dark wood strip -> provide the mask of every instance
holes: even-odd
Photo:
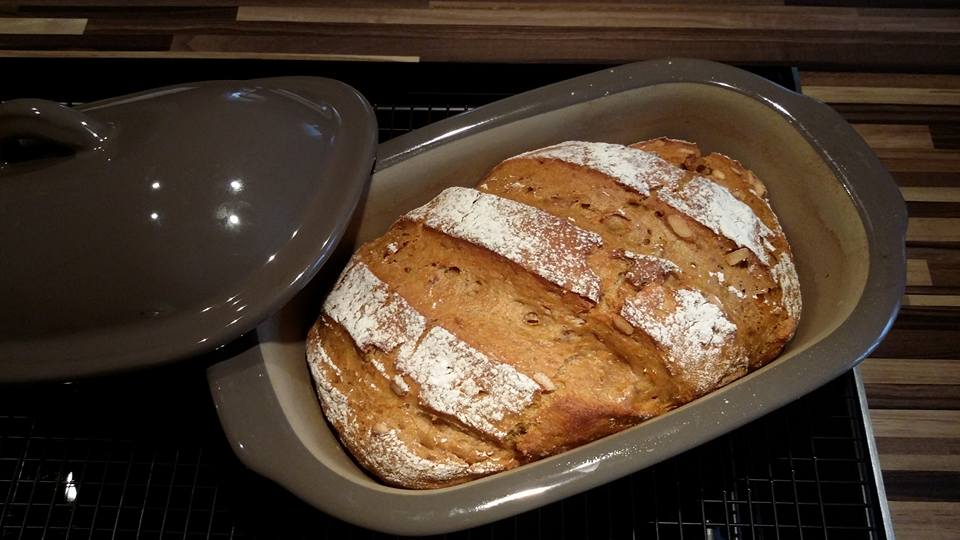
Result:
[[[960,75],[952,74],[919,74],[914,72],[898,73],[841,72],[828,72],[802,71],[801,80],[804,85],[823,86],[906,88],[932,88],[955,89],[960,88]]]
[[[947,89],[909,88],[887,88],[854,86],[850,87],[839,87],[804,85],[804,93],[827,103],[846,103],[861,104],[865,103],[882,104],[946,106],[960,106],[960,91]]]
[[[139,0],[134,4],[138,7],[194,7],[198,6],[209,7],[237,7],[241,5],[272,5],[287,6],[291,5],[302,6],[389,7],[423,8],[428,6],[428,0],[276,0]],[[44,6],[54,7],[71,6],[129,8],[133,3],[129,0],[71,0],[67,3],[63,0],[15,0],[23,9]]]
[[[877,12],[865,18],[859,10],[806,8],[792,9],[744,6],[730,8],[703,6],[635,5],[612,11],[592,9],[574,5],[562,10],[526,9],[511,9],[512,3],[504,4],[504,9],[466,9],[442,7],[435,3],[431,9],[357,8],[240,6],[237,19],[247,21],[265,21],[394,25],[450,25],[548,27],[580,28],[585,27],[614,28],[701,28],[788,30],[830,30],[851,32],[870,31],[923,32],[951,33],[960,31],[954,13],[932,12],[921,17],[916,12],[902,16],[892,16]]]
[[[960,346],[957,342],[957,325],[942,329],[912,328],[895,325],[873,353],[877,356],[893,358],[955,358],[960,356]]]
[[[98,50],[109,51],[113,50],[134,51],[169,51],[173,36],[167,35],[147,35],[125,34],[123,35],[93,35],[71,36],[38,36],[34,35],[22,36],[0,35],[0,55],[9,50],[23,49],[28,50],[59,51],[68,50]]]
[[[455,7],[467,9],[497,9],[521,7],[527,9],[549,9],[558,10],[574,8],[604,9],[609,10],[628,9],[644,3],[639,0],[595,0],[575,1],[539,0],[525,0],[521,2],[511,2],[504,0],[429,0],[429,7]],[[740,6],[785,6],[784,0],[673,0],[669,3],[673,8],[682,5],[697,6],[701,8],[705,6],[727,5]]]
[[[426,61],[531,62],[545,61],[623,63],[666,56],[690,56],[734,63],[784,62],[802,66],[840,66],[868,62],[873,66],[894,69],[921,64],[931,67],[952,64],[960,55],[960,43],[951,35],[927,35],[907,38],[897,35],[781,31],[773,32],[744,30],[733,32],[710,30],[649,30],[550,28],[515,27],[505,28],[351,25],[296,25],[280,33],[272,30],[268,36],[253,35],[257,31],[244,27],[242,36],[234,30],[229,33],[195,31],[178,33],[174,41],[175,50],[258,51],[289,52],[293,51],[350,52],[357,54],[406,54],[419,56]],[[839,42],[843,45],[825,49],[824,42]],[[882,47],[883,55],[875,54]]]
[[[908,247],[907,252],[908,258],[926,260],[931,277],[931,281],[938,286],[954,288],[960,287],[960,250],[956,249]]]
[[[933,123],[929,126],[931,135],[935,148],[942,149],[960,149],[960,123],[941,123]]]
[[[902,186],[921,187],[960,187],[960,171],[956,172],[938,172],[916,171],[892,171],[891,173],[898,185]]]
[[[54,17],[82,17],[90,19],[104,20],[121,19],[147,21],[159,19],[179,19],[179,23],[182,27],[212,21],[232,21],[236,19],[237,7],[227,5],[221,6],[195,3],[191,4],[168,6],[145,5],[107,6],[84,6],[73,4],[28,7],[24,6],[18,7],[17,16]]]
[[[877,149],[877,153],[884,165],[892,171],[953,172],[960,170],[960,152],[945,150],[911,150]]]
[[[928,438],[906,437],[876,437],[878,453],[883,454],[906,454],[929,455],[960,455],[960,438]]]
[[[852,7],[872,7],[895,8],[924,8],[928,9],[956,7],[955,0],[924,0],[920,1],[906,0],[785,0],[785,5],[812,6],[824,6],[831,7],[835,6]]]
[[[911,286],[908,280],[908,284],[906,288],[905,293],[909,295],[950,295],[955,296],[960,295],[960,287],[955,286],[953,287],[929,286],[928,285],[924,286],[919,285],[915,286]]]
[[[912,202],[908,201],[907,204],[908,213],[910,217],[956,217],[960,216],[960,203],[948,202]]]
[[[835,104],[831,105],[849,122],[858,123],[892,123],[915,124],[931,124],[936,122],[955,123],[960,122],[960,107],[924,105],[857,104],[856,104]]]
[[[915,329],[919,328],[940,331],[956,330],[960,329],[960,310],[948,308],[905,306],[899,312],[893,328]],[[885,357],[879,353],[872,356]],[[956,345],[960,348],[960,342]],[[960,358],[960,354],[954,357]]]
[[[938,501],[953,502],[960,501],[960,473],[941,471],[934,472],[928,471],[884,471],[883,475],[887,498],[892,501],[910,500],[915,501]]]
[[[929,385],[907,384],[866,384],[869,407],[873,409],[927,409],[931,410],[960,409],[960,385]]]
[[[933,8],[927,8],[919,3],[908,5],[886,6],[878,4],[858,8],[858,14],[865,17],[878,16],[892,16],[915,17],[936,17],[938,13],[944,16],[952,16],[957,13],[956,4],[949,6],[940,6]]]

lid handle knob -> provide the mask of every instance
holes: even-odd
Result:
[[[83,150],[94,150],[102,147],[109,137],[111,129],[109,125],[99,121],[82,112],[55,102],[37,99],[16,99],[0,103],[0,140],[11,138],[27,138],[47,141],[68,147],[76,151]]]

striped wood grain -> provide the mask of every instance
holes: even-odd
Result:
[[[960,538],[960,335],[960,155],[956,137],[960,129],[960,76],[931,74],[803,72],[804,92],[830,103],[855,126],[890,170],[900,187],[910,215],[907,243],[907,293],[900,313],[890,333],[875,352],[876,358],[867,359],[861,367],[896,535],[902,540]]]

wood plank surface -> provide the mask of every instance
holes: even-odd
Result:
[[[857,129],[891,171],[908,206],[909,220],[907,251],[907,293],[894,327],[873,355],[861,367],[896,537],[909,540],[960,538],[960,330],[960,156],[956,138],[960,120],[960,77],[955,74],[803,72],[804,92],[833,105]]]
[[[782,64],[799,66],[805,93],[834,107],[872,147],[900,187],[910,215],[907,243],[907,287],[902,310],[887,336],[862,369],[898,539],[960,538],[960,237],[960,4],[942,0],[907,2],[896,0],[679,0],[654,4],[613,0],[582,2],[451,0],[300,0],[149,0],[133,3],[128,0],[0,0],[0,57],[57,58],[176,58],[423,62],[520,62],[622,63],[666,56],[689,56],[743,64]]]
[[[0,12],[7,24],[32,30],[23,37],[43,35],[48,30],[29,22],[52,18],[60,26],[68,19],[88,20],[84,29],[72,31],[88,39],[45,45],[28,39],[0,42],[5,56],[43,57],[45,50],[68,51],[69,56],[118,57],[131,36],[163,36],[150,51],[175,52],[171,57],[210,58],[249,58],[326,60],[361,56],[419,58],[424,61],[514,62],[590,62],[619,63],[666,56],[690,56],[735,63],[786,63],[816,70],[808,84],[813,95],[839,103],[928,103],[932,106],[957,105],[956,86],[923,86],[908,80],[881,80],[879,91],[855,81],[824,77],[824,69],[862,68],[956,70],[960,65],[960,8],[929,0],[908,8],[879,8],[877,3],[850,1],[838,6],[806,5],[778,0],[683,0],[650,4],[637,1],[567,2],[528,1],[523,3],[471,1],[308,0],[304,2],[224,0],[152,0],[137,3],[121,0],[83,0],[75,3],[52,0],[1,0]]]

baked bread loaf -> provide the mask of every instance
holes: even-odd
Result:
[[[452,485],[504,470],[575,447],[654,417],[719,387],[774,359],[793,335],[800,316],[801,298],[791,251],[759,179],[738,162],[720,154],[703,155],[693,143],[662,138],[629,145],[571,141],[522,154],[498,164],[475,189],[453,187],[398,220],[385,235],[360,247],[337,282],[307,340],[308,363],[326,416],[357,461],[387,484],[410,488],[432,488]]]

